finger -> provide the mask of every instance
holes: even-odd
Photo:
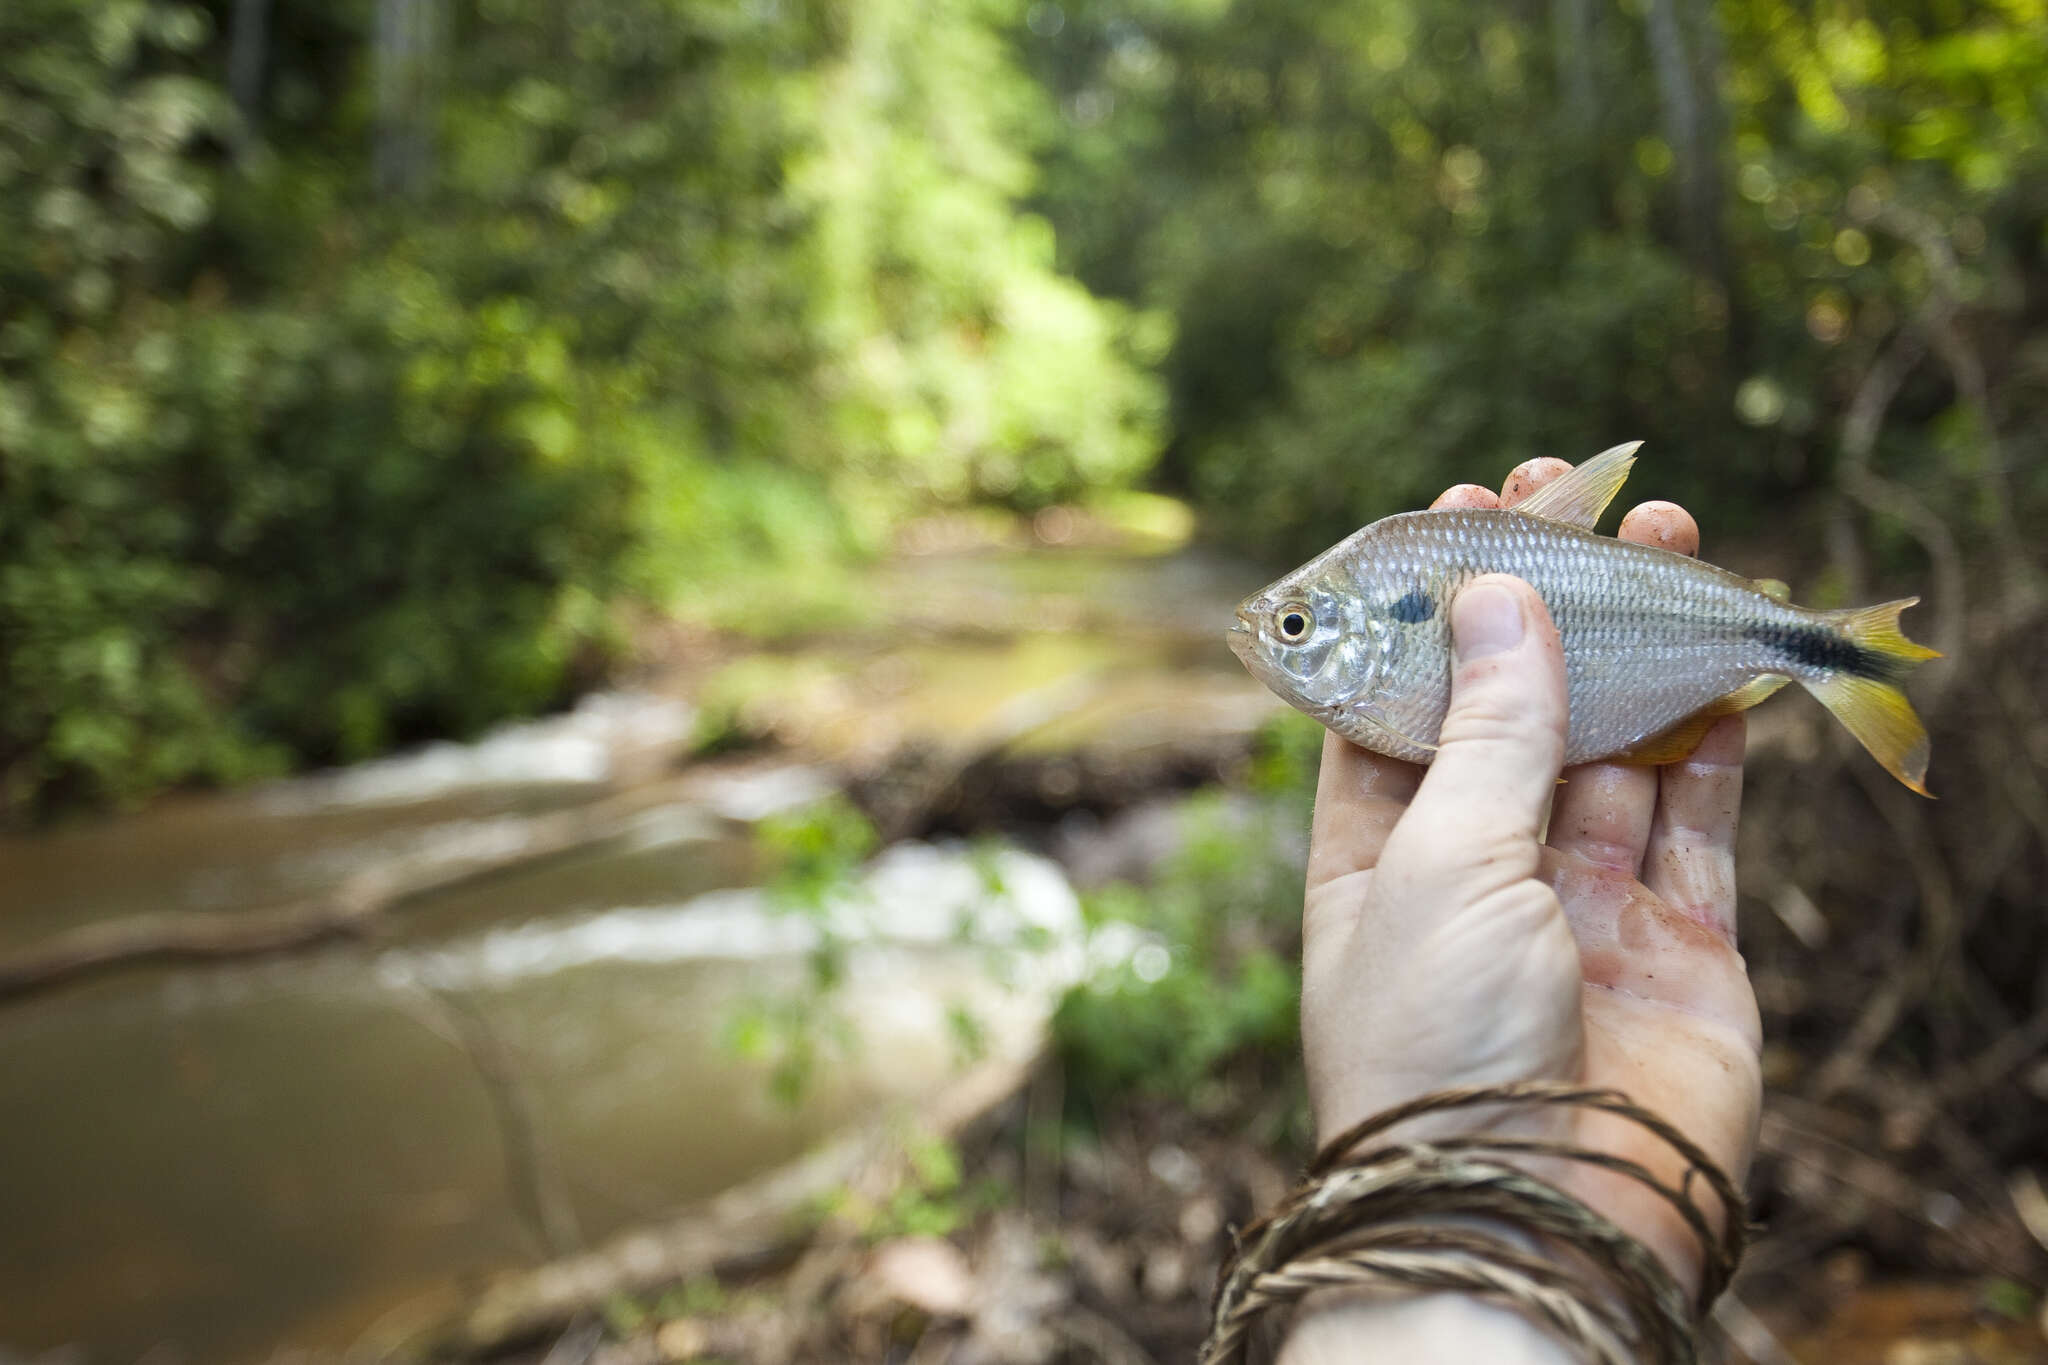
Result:
[[[1537,834],[1555,783],[1564,746],[1566,699],[1562,652],[1557,633],[1539,596],[1525,582],[1502,575],[1485,575],[1464,586],[1452,603],[1450,619],[1454,646],[1452,693],[1435,757],[1395,838],[1421,840],[1414,865],[1428,869],[1431,878],[1471,898],[1530,876],[1534,872]]]
[[[1343,876],[1375,867],[1390,830],[1407,809],[1422,774],[1419,766],[1387,758],[1326,731],[1312,824],[1308,876],[1311,889]]]
[[[1597,990],[1612,992],[1656,1014],[1675,1013],[1674,1026],[1722,1029],[1753,1052],[1759,1042],[1756,1004],[1738,954],[1726,936],[1669,903],[1632,878],[1549,852],[1544,857],[1544,874],[1561,902],[1578,946],[1584,983]]]
[[[1657,769],[1619,763],[1591,763],[1567,769],[1553,805],[1548,838],[1550,846],[1595,865],[1635,877],[1644,864],[1658,791]]]
[[[1659,799],[1644,859],[1643,883],[1674,910],[1716,931],[1732,943],[1735,937],[1735,836],[1740,807],[1746,726],[1740,714],[1718,721],[1691,757],[1661,769]]]
[[[1717,723],[1690,758],[1660,770],[1659,799],[1643,861],[1643,883],[1666,903],[1732,941],[1734,934],[1734,836],[1740,801],[1741,769],[1747,727],[1738,715]],[[1624,537],[1689,555],[1697,553],[1700,536],[1696,521],[1682,508],[1667,502],[1647,502],[1632,509],[1622,523]]]
[[[1539,457],[1521,463],[1510,473],[1501,490],[1501,505],[1511,508],[1574,467],[1568,462],[1557,457]]]
[[[1625,516],[1618,531],[1619,538],[1673,551],[1688,556],[1697,555],[1700,543],[1700,533],[1696,521],[1685,509],[1667,501],[1650,501],[1638,505]]]
[[[1496,509],[1501,505],[1499,497],[1491,490],[1482,486],[1468,483],[1453,486],[1437,497],[1430,506],[1430,510],[1446,510],[1467,508]]]
[[[1549,837],[1550,845],[1599,866],[1635,874],[1644,868],[1659,788],[1658,769],[1637,765],[1599,763],[1568,770],[1554,806]],[[1618,537],[1688,555],[1696,554],[1700,537],[1696,521],[1682,508],[1669,502],[1650,501],[1633,508],[1622,521]]]

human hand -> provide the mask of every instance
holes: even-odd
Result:
[[[1521,580],[1493,575],[1470,584],[1453,602],[1454,690],[1435,762],[1425,770],[1326,736],[1312,835],[1305,904],[1302,1021],[1309,1086],[1320,1141],[1398,1102],[1449,1087],[1545,1079],[1620,1090],[1677,1125],[1740,1184],[1753,1154],[1761,1093],[1759,1012],[1735,943],[1733,850],[1745,729],[1740,715],[1718,722],[1692,757],[1661,769],[1596,762],[1559,775],[1567,702],[1560,646],[1542,600]],[[1450,1112],[1415,1120],[1395,1137],[1482,1131],[1540,1136],[1633,1159],[1674,1185],[1685,1175],[1679,1156],[1631,1122],[1597,1111],[1543,1105],[1534,1111]],[[1575,1162],[1538,1171],[1644,1242],[1690,1291],[1701,1277],[1701,1248],[1666,1202],[1626,1177]],[[1652,502],[1629,513],[1621,537],[1696,554],[1698,529],[1682,508]],[[1433,506],[1512,506],[1570,466],[1546,459],[1519,466],[1499,496],[1470,484],[1449,490]],[[1709,1220],[1744,1216],[1705,1200]]]

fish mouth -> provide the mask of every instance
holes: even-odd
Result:
[[[1241,613],[1232,623],[1226,635],[1226,642],[1233,653],[1249,668],[1254,668],[1254,647],[1257,637]]]

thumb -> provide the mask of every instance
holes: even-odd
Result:
[[[1451,696],[1436,755],[1411,806],[1411,817],[1436,833],[1432,841],[1442,866],[1509,881],[1533,874],[1538,834],[1563,760],[1567,720],[1567,695],[1560,640],[1542,600],[1526,582],[1496,573],[1474,579],[1457,594],[1449,615],[1454,648]]]

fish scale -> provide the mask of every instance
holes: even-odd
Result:
[[[1528,581],[1545,601],[1563,641],[1570,705],[1567,763],[1614,754],[1677,723],[1762,673],[1793,672],[1797,665],[1757,645],[1751,633],[1761,625],[1797,626],[1799,615],[1732,573],[1670,552],[1600,537],[1567,525],[1503,511],[1466,509],[1447,512],[1402,514],[1377,523],[1348,542],[1347,566],[1354,590],[1366,601],[1408,578],[1442,604],[1470,579],[1489,572],[1505,572]],[[1435,743],[1448,702],[1450,645],[1446,613],[1440,610],[1392,656],[1379,693],[1384,726],[1426,745]]]
[[[1376,521],[1244,602],[1230,643],[1252,672],[1283,698],[1348,739],[1393,757],[1426,763],[1432,757],[1450,698],[1451,654],[1447,608],[1459,589],[1476,576],[1499,571],[1524,579],[1541,595],[1561,635],[1570,703],[1566,763],[1612,758],[1662,763],[1689,751],[1715,717],[1753,705],[1789,678],[1813,692],[1899,780],[1923,794],[1928,738],[1898,685],[1913,665],[1936,654],[1904,638],[1897,617],[1912,599],[1851,611],[1820,611],[1793,605],[1725,569],[1665,550],[1598,535],[1590,529],[1625,477],[1636,447],[1613,448],[1571,471],[1515,509],[1452,509],[1401,514]]]

